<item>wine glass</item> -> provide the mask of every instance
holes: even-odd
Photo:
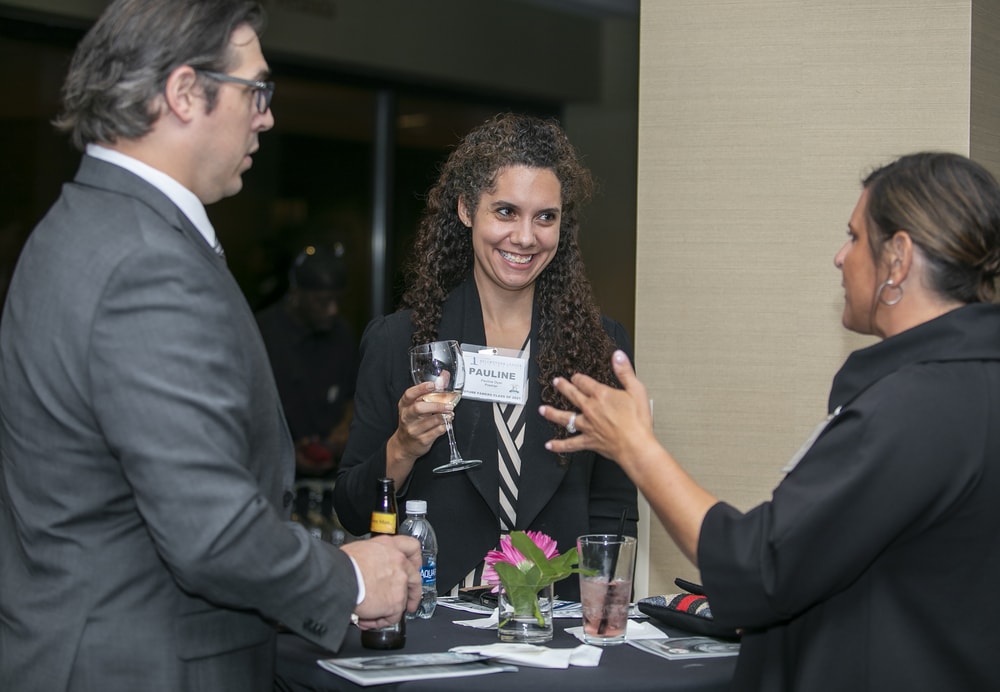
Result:
[[[461,398],[465,377],[464,361],[461,349],[457,341],[449,340],[419,345],[410,349],[411,374],[415,383],[433,382],[436,389],[423,397],[424,401],[457,404]],[[482,460],[465,460],[458,452],[450,415],[443,414],[450,448],[450,461],[446,464],[433,468],[433,473],[445,473],[467,469],[481,464]]]

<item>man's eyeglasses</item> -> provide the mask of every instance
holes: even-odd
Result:
[[[274,82],[268,81],[250,80],[236,77],[218,72],[198,69],[197,71],[209,78],[221,82],[228,82],[247,86],[251,88],[253,92],[257,109],[260,114],[266,113],[270,106],[271,101],[273,97],[275,86]]]

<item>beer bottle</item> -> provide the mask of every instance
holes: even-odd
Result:
[[[370,532],[373,536],[378,535],[396,535],[398,527],[398,511],[393,478],[381,478],[378,482],[377,500],[371,515],[370,526]]]
[[[376,503],[371,515],[370,532],[372,536],[381,535],[396,535],[398,524],[398,511],[393,478],[381,478],[378,482],[378,493]],[[361,631],[361,643],[363,647],[373,649],[398,649],[403,647],[405,643],[405,616],[397,623],[387,627]]]

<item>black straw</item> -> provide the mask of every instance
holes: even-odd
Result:
[[[611,558],[610,571],[610,575],[606,598],[606,602],[609,600],[612,592],[614,580],[620,549],[620,544],[624,539],[624,529],[628,511],[626,506],[622,512],[616,536],[618,541],[618,544]],[[597,634],[603,634],[606,630],[608,621],[607,614],[607,608],[604,609],[605,614],[600,621]]]

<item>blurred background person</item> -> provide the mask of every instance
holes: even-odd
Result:
[[[356,334],[339,310],[347,283],[347,262],[342,244],[329,247],[319,244],[307,245],[294,259],[288,272],[288,290],[282,299],[258,312],[256,316],[275,378],[288,426],[296,447],[296,473],[298,477],[333,477],[346,444],[352,413],[359,358]]]
[[[556,384],[580,413],[544,407],[546,419],[565,426],[572,419],[579,435],[548,443],[552,451],[568,453],[591,448],[617,460],[639,487],[681,550],[699,568],[715,620],[744,630],[734,683],[737,690],[1000,690],[1000,670],[993,657],[998,648],[1000,556],[1000,306],[996,305],[1000,254],[1000,186],[983,167],[957,154],[921,153],[904,157],[869,174],[848,225],[848,239],[834,258],[844,286],[843,326],[883,339],[852,354],[834,378],[829,399],[829,417],[783,469],[787,474],[768,501],[745,513],[719,501],[690,478],[654,437],[648,396],[622,351],[614,355],[614,369],[625,390],[611,389],[582,374]]]
[[[631,351],[631,343],[622,325],[602,315],[593,299],[578,244],[581,208],[593,193],[592,177],[556,121],[512,114],[495,116],[468,134],[448,158],[429,193],[412,254],[402,311],[374,319],[365,330],[351,434],[334,491],[337,515],[352,533],[365,533],[378,477],[393,477],[401,497],[424,499],[439,542],[438,591],[479,583],[483,559],[505,532],[528,529],[544,532],[556,540],[560,553],[574,547],[579,534],[616,532],[624,511],[626,534],[636,535],[637,495],[634,485],[614,462],[589,452],[564,456],[546,451],[544,443],[556,430],[537,414],[539,403],[566,404],[551,383],[554,376],[568,370],[586,372],[607,383],[614,382],[608,359],[615,348]],[[450,458],[442,413],[452,414],[452,406],[422,400],[427,388],[412,382],[408,349],[414,345],[447,339],[514,354],[527,364],[522,404],[465,398],[453,410],[456,439],[462,456],[485,461],[477,468],[441,475],[431,472]],[[579,582],[575,577],[556,584],[559,597],[578,600]]]

